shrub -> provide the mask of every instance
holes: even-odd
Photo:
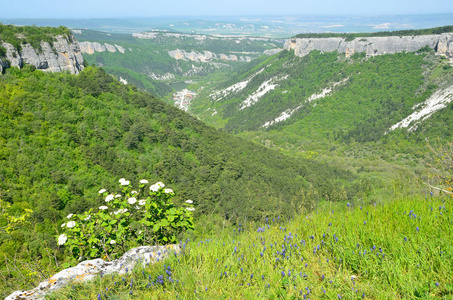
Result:
[[[122,194],[108,193],[104,188],[98,193],[105,198],[102,205],[96,211],[90,210],[81,214],[71,214],[67,216],[69,221],[60,226],[66,231],[58,237],[58,245],[65,245],[75,258],[81,259],[87,257],[92,258],[103,257],[109,260],[119,257],[130,248],[148,244],[163,243],[175,243],[180,233],[185,230],[193,229],[193,218],[192,214],[193,208],[191,200],[187,200],[184,207],[176,207],[173,203],[172,199],[175,194],[160,181],[146,189],[147,180],[140,180],[138,191],[132,189],[130,182],[124,179],[120,179],[120,185],[122,189]],[[140,200],[136,199],[144,197]]]

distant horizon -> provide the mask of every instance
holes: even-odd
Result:
[[[453,25],[453,13],[446,13],[426,14],[384,14],[364,16],[356,15],[257,15],[225,16],[169,16],[147,17],[133,17],[77,18],[0,18],[0,23],[13,24],[18,26],[25,25],[47,26],[56,27],[63,26],[73,29],[79,29],[99,31],[110,33],[117,33],[128,34],[156,30],[161,30],[184,33],[201,34],[225,36],[229,35],[236,36],[247,36],[285,38],[298,34],[309,33],[369,33],[373,32],[421,29]]]
[[[255,18],[264,17],[269,18],[273,17],[278,18],[305,17],[377,17],[400,16],[447,15],[453,15],[453,11],[451,12],[441,12],[433,13],[429,12],[419,13],[389,13],[367,14],[353,14],[349,13],[327,14],[274,14],[240,15],[170,15],[148,16],[139,16],[141,15],[133,16],[116,16],[84,17],[8,17],[0,15],[0,19],[9,20],[33,20],[31,19],[42,20],[44,19],[49,20],[90,20],[121,19],[169,19],[173,18],[180,19],[207,19],[220,17],[225,19],[232,18]],[[453,24],[453,18],[451,23]]]
[[[190,1],[176,0],[169,2],[150,2],[143,0],[130,0],[126,2],[122,0],[79,0],[75,3],[68,0],[24,0],[20,1],[11,1],[1,7],[0,18],[16,19],[21,18],[54,18],[58,19],[119,18],[192,17],[206,16],[219,17],[264,16],[337,16],[353,15],[362,16],[436,14],[453,13],[453,7],[450,0],[415,1],[409,0],[383,0],[379,1],[353,0],[328,0],[324,1],[294,0],[281,0],[277,1],[261,0],[230,0],[226,2],[220,2],[209,0],[194,0]]]

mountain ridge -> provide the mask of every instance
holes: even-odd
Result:
[[[414,52],[422,48],[427,46],[434,50],[436,54],[445,56],[453,60],[453,33],[441,33],[443,34],[427,35],[404,36],[368,37],[357,37],[350,41],[345,37],[297,38],[286,40],[284,47],[287,50],[294,50],[295,56],[303,57],[313,50],[317,50],[325,52],[331,52],[336,51],[340,53],[345,53],[345,57],[350,57],[356,52],[360,53],[365,52],[367,57],[385,54],[392,54],[402,52]]]

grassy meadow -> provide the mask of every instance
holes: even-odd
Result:
[[[325,202],[320,204],[316,210],[287,221],[279,218],[265,219],[260,223],[241,224],[234,227],[228,226],[211,236],[206,236],[181,241],[181,253],[144,268],[140,267],[125,275],[107,275],[86,283],[75,283],[49,296],[48,299],[271,299],[453,299],[453,246],[450,239],[453,234],[453,220],[451,200],[448,196],[427,194],[418,196],[402,196],[379,203],[343,203]]]

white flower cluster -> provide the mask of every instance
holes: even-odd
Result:
[[[67,228],[71,228],[75,227],[76,223],[75,221],[69,221],[66,225]]]
[[[102,189],[97,193],[102,194],[106,192],[108,191],[106,189]]]
[[[127,209],[120,209],[114,212],[115,215],[125,213],[129,210]]]
[[[142,206],[146,204],[146,200],[144,199],[140,200],[139,201],[139,205]]]
[[[122,186],[126,186],[130,185],[130,181],[128,181],[124,178],[121,178],[119,181]]]
[[[114,199],[114,195],[112,194],[108,194],[110,195],[106,196],[105,201],[108,202],[109,202]]]
[[[106,210],[109,208],[106,206],[100,206],[99,209],[102,210]]]
[[[149,180],[143,179],[139,181],[141,184],[148,184],[149,182],[147,181]]]
[[[65,234],[61,234],[58,238],[58,245],[63,245],[65,244],[67,240],[67,236]]]
[[[137,201],[137,199],[133,197],[130,198],[126,201],[131,205],[135,204]]]
[[[188,206],[190,207],[186,207],[186,210],[190,211],[194,211],[195,209],[194,207]],[[190,205],[193,204],[193,201],[191,200],[187,200],[184,202]]]
[[[73,215],[72,213],[68,215],[67,218],[70,219],[74,214]]]
[[[157,182],[156,184],[150,186],[150,190],[154,192],[160,191],[158,190],[165,187],[165,184],[161,182]]]

